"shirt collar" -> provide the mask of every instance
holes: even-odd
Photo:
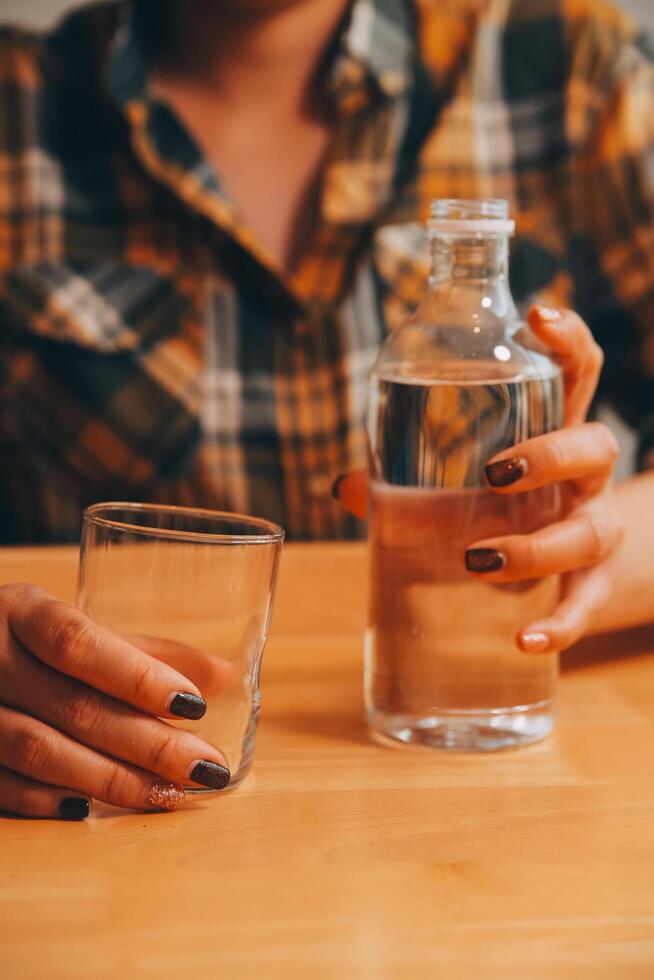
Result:
[[[134,27],[134,19],[131,4],[124,4],[120,14],[119,21],[111,44],[106,74],[110,94],[121,108],[145,97],[147,88],[147,75],[144,52],[142,41]]]
[[[416,57],[416,28],[413,7],[409,0],[355,0],[345,29],[340,39],[338,52],[332,72],[330,86],[339,103],[357,102],[356,95],[361,93],[370,81],[385,96],[393,98],[403,94],[409,86]]]
[[[126,117],[132,130],[132,142],[141,161],[163,181],[175,185],[183,173],[187,178],[187,191],[206,192],[218,197],[222,194],[217,176],[203,156],[195,142],[166,104],[152,97],[149,91],[149,80],[144,42],[137,29],[131,3],[125,3],[111,46],[106,71],[106,76],[109,93]]]
[[[125,1],[111,48],[106,70],[109,92],[128,120],[133,149],[144,168],[190,205],[218,224],[279,277],[284,278],[241,220],[215,172],[170,108],[150,94],[145,48],[134,20],[131,4]],[[417,43],[412,0],[355,0],[344,30],[337,42],[336,54],[328,84],[335,97],[338,109],[347,113],[366,103],[376,89],[377,98],[397,99],[411,85]],[[371,178],[376,190],[363,188],[368,206],[356,220],[360,222],[379,205],[391,186],[391,167],[384,163],[381,176],[375,172]],[[347,166],[340,176],[349,180]],[[347,219],[350,223],[354,215],[348,210]],[[326,198],[331,183],[326,179]]]

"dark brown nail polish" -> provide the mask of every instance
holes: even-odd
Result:
[[[90,810],[90,805],[88,800],[83,798],[70,797],[60,800],[58,811],[61,818],[70,821],[80,821],[88,817]]]
[[[506,558],[500,551],[490,548],[478,548],[474,549],[468,549],[465,554],[465,563],[468,571],[479,573],[486,573],[500,570],[506,563]]]
[[[340,485],[344,478],[345,478],[346,474],[340,474],[334,481],[331,488],[331,494],[334,499],[338,500],[340,499],[339,492]]]
[[[230,781],[231,775],[229,769],[225,767],[209,761],[201,760],[196,764],[191,772],[190,777],[193,781],[213,789],[222,789],[226,787]]]
[[[485,468],[485,473],[489,484],[494,487],[505,487],[513,484],[523,477],[527,470],[526,460],[517,457],[502,460],[489,464]]]
[[[197,720],[201,718],[205,715],[207,708],[207,704],[204,699],[195,695],[188,693],[177,693],[172,700],[169,708],[170,712],[180,717],[193,720]]]

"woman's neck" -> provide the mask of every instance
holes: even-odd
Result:
[[[179,0],[169,0],[169,20],[164,24],[169,41],[152,64],[151,90],[172,107],[214,167],[245,220],[279,266],[293,270],[312,239],[318,217],[321,172],[333,126],[333,115],[324,82],[332,44],[349,5],[347,0]]]
[[[168,0],[166,43],[159,52],[154,67],[156,74],[191,89],[211,91],[213,97],[235,109],[241,105],[247,107],[258,100],[296,112],[305,108],[332,41],[350,6],[350,0],[223,0],[219,4],[214,0]]]

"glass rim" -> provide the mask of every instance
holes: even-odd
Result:
[[[120,501],[108,501],[91,504],[83,510],[83,522],[102,526],[142,536],[189,542],[223,544],[270,544],[281,543],[285,537],[285,530],[279,525],[266,519],[234,512],[182,506]],[[201,531],[191,531],[180,529],[160,528],[117,520],[102,514],[112,510],[119,510],[143,514],[152,513],[174,514],[183,516],[205,518],[233,523],[248,523],[261,529],[261,533],[240,533]]]

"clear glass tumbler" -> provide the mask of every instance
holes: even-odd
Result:
[[[196,684],[209,705],[203,719],[192,722],[169,722],[195,733],[220,750],[231,772],[230,788],[242,780],[251,766],[260,707],[260,665],[268,629],[284,530],[271,522],[246,516],[196,509],[129,503],[104,503],[91,506],[84,512],[76,605],[92,619],[129,639],[142,649],[177,669]],[[214,792],[193,785],[190,792]]]

